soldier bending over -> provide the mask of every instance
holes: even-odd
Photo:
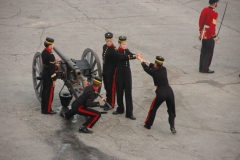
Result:
[[[102,84],[102,79],[95,77],[93,80],[93,85],[88,85],[90,86],[85,87],[84,91],[77,99],[73,101],[72,105],[72,109],[71,109],[64,113],[60,113],[61,116],[66,118],[68,120],[72,118],[75,114],[77,114],[90,117],[90,118],[87,119],[85,123],[84,122],[80,128],[79,127],[79,132],[86,133],[92,133],[94,132],[90,130],[87,128],[92,128],[101,116],[101,114],[100,112],[90,108],[91,107],[96,107],[100,106],[101,103],[106,100],[106,97],[102,98],[99,102],[94,102],[94,100],[97,96],[96,91],[97,93],[99,88]]]
[[[167,70],[166,69],[163,65],[164,58],[157,56],[154,64],[146,61],[140,56],[136,57],[141,61],[141,64],[145,72],[146,72],[151,76],[153,77],[154,84],[156,87],[156,96],[153,101],[151,106],[150,107],[147,118],[146,118],[144,127],[148,129],[150,129],[153,124],[156,114],[157,110],[161,104],[162,104],[165,100],[167,105],[169,117],[168,120],[170,125],[170,129],[172,133],[176,133],[176,131],[174,125],[174,120],[176,116],[175,111],[175,106],[174,95],[173,91],[168,82],[167,74]]]

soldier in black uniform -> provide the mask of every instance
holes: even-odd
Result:
[[[112,106],[110,107],[114,108],[115,102],[115,82],[113,81],[114,79],[115,64],[114,59],[114,55],[116,48],[113,43],[112,41],[113,35],[111,32],[107,32],[105,35],[105,39],[106,43],[103,47],[102,60],[103,58],[103,79],[104,85],[106,92],[107,102]],[[104,105],[104,110],[107,110],[112,109],[106,105]]]
[[[87,118],[86,122],[79,128],[79,132],[86,133],[92,133],[94,132],[90,130],[87,128],[92,128],[101,116],[101,114],[100,112],[90,108],[91,107],[99,107],[102,102],[105,101],[106,97],[102,98],[99,102],[94,102],[94,99],[98,96],[97,93],[99,88],[102,84],[102,79],[98,78],[100,77],[95,77],[93,80],[93,85],[88,85],[90,86],[85,87],[84,91],[72,104],[72,109],[71,109],[64,113],[60,113],[61,116],[64,117],[68,120],[72,118],[75,114],[84,115],[82,116],[87,116],[90,118]]]
[[[55,72],[55,64],[56,60],[54,55],[52,52],[52,51],[54,44],[54,39],[47,37],[45,41],[44,40],[44,45],[46,48],[42,51],[41,58],[42,56],[43,69],[42,74],[43,86],[41,102],[41,110],[42,114],[56,114],[56,112],[52,110],[52,108],[51,107],[54,94],[54,89],[56,81],[57,76]]]
[[[117,99],[118,107],[116,111],[113,112],[114,115],[121,114],[125,113],[124,112],[123,96],[125,91],[126,112],[126,118],[129,118],[133,120],[137,119],[133,116],[133,111],[132,92],[132,79],[130,65],[129,60],[133,59],[137,59],[135,58],[140,55],[140,53],[136,54],[131,53],[129,49],[126,48],[126,42],[127,38],[124,36],[120,36],[118,41],[119,45],[118,51],[117,49],[115,53],[116,67],[116,81]]]
[[[148,129],[150,129],[153,124],[157,110],[161,104],[162,104],[165,100],[167,105],[169,117],[168,120],[170,125],[170,129],[172,133],[176,133],[176,131],[174,125],[174,121],[176,116],[175,111],[175,104],[174,95],[173,91],[168,82],[167,74],[167,70],[166,69],[163,65],[164,58],[157,56],[154,64],[146,61],[141,57],[139,55],[138,58],[141,62],[141,64],[145,72],[146,72],[151,76],[153,77],[154,84],[156,87],[156,92],[155,90],[156,95],[155,99],[153,101],[151,106],[150,107],[147,118],[146,118],[144,127]],[[146,64],[148,62],[149,66]]]

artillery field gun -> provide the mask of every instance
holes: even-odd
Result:
[[[84,88],[83,81],[83,77],[87,78],[88,82],[92,85],[93,78],[96,76],[102,78],[102,73],[101,66],[98,55],[92,50],[88,48],[84,50],[81,60],[77,60],[71,59],[68,58],[55,47],[53,49],[56,53],[61,59],[61,61],[56,63],[56,69],[57,79],[60,79],[64,81],[64,85],[66,85],[69,91],[75,98],[79,97],[82,93]],[[42,89],[42,78],[41,78],[43,66],[42,61],[41,54],[42,53],[38,52],[34,55],[32,66],[32,76],[34,89],[37,97],[40,102],[41,102]],[[64,96],[59,94],[60,98],[62,105],[62,106],[67,107],[71,99],[69,100],[68,104],[63,104],[62,99]],[[65,97],[70,97],[68,96],[70,95],[65,93]],[[101,87],[99,90],[99,94],[101,92],[100,91]]]

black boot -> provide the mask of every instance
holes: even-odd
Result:
[[[116,115],[119,114],[123,114],[125,112],[120,112],[117,110],[112,113],[112,114]]]
[[[125,117],[131,119],[132,120],[136,120],[136,119],[133,115],[129,116],[126,115]]]
[[[104,105],[100,105],[100,108],[104,108],[109,106],[106,105],[106,102]]]
[[[88,130],[88,128],[86,126],[82,126],[79,128],[79,132],[84,133],[89,133],[90,134],[94,132],[90,130]]]
[[[170,129],[173,134],[177,133],[177,132],[174,127],[171,127]]]
[[[148,129],[151,129],[151,126],[149,126],[146,124],[143,126]]]
[[[109,111],[107,110],[113,109],[108,106],[106,106],[105,108],[104,106],[104,111]]]

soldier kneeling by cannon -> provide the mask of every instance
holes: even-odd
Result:
[[[105,101],[106,99],[106,97],[100,98],[102,99],[98,101],[100,102],[94,102],[94,99],[98,96],[98,90],[100,86],[101,88],[102,83],[102,79],[98,78],[100,77],[95,77],[93,80],[93,84],[86,87],[85,88],[83,92],[77,99],[73,101],[72,105],[72,109],[71,109],[64,113],[60,113],[61,116],[68,120],[72,118],[75,114],[83,115],[84,116],[88,116],[87,120],[82,125],[79,129],[79,132],[86,133],[93,133],[93,131],[92,131],[87,128],[92,128],[101,116],[101,112],[100,112],[90,108],[93,107],[99,107],[101,103]]]
[[[77,99],[83,92],[86,85],[92,84],[94,77],[102,77],[102,71],[100,61],[97,55],[94,51],[89,48],[85,49],[80,60],[71,59],[58,50],[54,45],[54,39],[47,37],[44,42],[46,49],[44,49],[43,53],[38,52],[34,55],[33,59],[32,68],[32,76],[34,89],[39,102],[42,102],[42,112],[49,114],[56,114],[51,109],[51,107],[53,96],[54,85],[56,80],[59,79],[63,80],[64,84],[60,92],[59,91],[59,96],[61,101],[62,107],[67,109],[73,95]],[[57,61],[54,56],[53,51],[59,56],[61,60]],[[64,86],[67,87],[69,92],[61,92]],[[101,92],[101,87],[99,87],[98,92]]]

